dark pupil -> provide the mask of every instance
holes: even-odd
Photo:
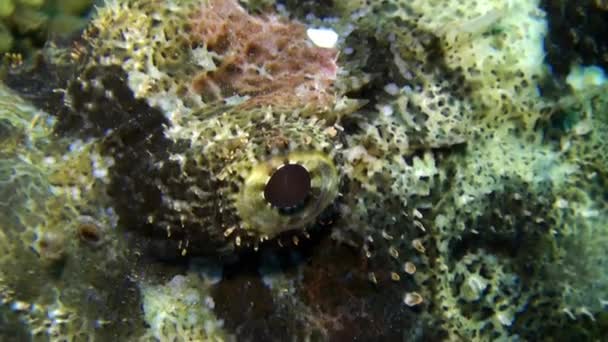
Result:
[[[302,205],[309,196],[311,188],[311,180],[309,172],[303,166],[296,164],[287,164],[274,172],[265,187],[264,194],[266,201],[276,208],[283,209],[290,209]]]

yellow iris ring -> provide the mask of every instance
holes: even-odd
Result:
[[[242,221],[241,228],[262,237],[271,239],[282,233],[290,230],[301,229],[314,222],[324,209],[328,207],[338,195],[339,185],[339,179],[338,172],[331,158],[320,152],[293,152],[286,156],[277,156],[256,165],[249,172],[235,200],[235,206]],[[311,197],[302,208],[296,212],[287,214],[271,206],[264,197],[264,189],[273,172],[286,163],[299,164],[309,171],[311,179]]]

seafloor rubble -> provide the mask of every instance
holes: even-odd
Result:
[[[597,339],[608,334],[608,283],[605,251],[608,240],[608,122],[606,88],[601,69],[579,67],[565,80],[554,80],[544,61],[543,42],[547,34],[546,18],[537,1],[317,1],[149,0],[107,0],[79,39],[51,44],[28,63],[9,58],[4,69],[0,98],[0,337],[10,340],[148,340],[171,341],[232,340],[550,340]],[[335,47],[311,41],[309,28],[327,28],[339,35]],[[552,82],[563,82],[542,97],[537,89]]]

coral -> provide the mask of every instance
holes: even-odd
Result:
[[[233,340],[222,329],[223,322],[214,317],[213,309],[215,305],[213,299],[208,292],[208,285],[195,275],[191,274],[187,276],[177,275],[165,284],[156,285],[148,284],[141,284],[144,317],[149,328],[143,338],[147,340],[168,341],[226,341]]]
[[[439,267],[444,270],[438,277],[439,295],[436,299],[445,318],[446,328],[451,339],[478,339],[482,340],[491,339],[495,340],[512,339],[511,327],[518,313],[525,310],[527,302],[526,294],[522,292],[520,279],[517,275],[507,270],[507,266],[500,263],[495,256],[489,255],[483,250],[479,250],[472,254],[463,255],[461,259],[452,258],[439,260]]]

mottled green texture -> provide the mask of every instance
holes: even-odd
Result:
[[[215,304],[209,292],[210,285],[196,275],[192,274],[188,276],[177,275],[165,284],[154,285],[143,283],[141,286],[144,316],[150,327],[146,335],[141,339],[146,340],[171,341],[179,340],[192,341],[225,341],[234,339],[222,331],[223,322],[216,318],[213,311]]]
[[[575,91],[560,83],[558,98],[542,97],[538,92],[539,80],[551,77],[543,63],[542,43],[548,27],[536,1],[347,1],[320,6],[314,1],[288,1],[277,9],[289,24],[273,26],[266,0],[246,2],[255,13],[266,13],[264,20],[249,14],[232,1],[134,1],[111,1],[99,10],[76,51],[55,46],[38,64],[9,70],[5,82],[33,103],[16,112],[9,99],[1,103],[6,123],[2,133],[3,160],[9,161],[0,174],[10,201],[3,224],[2,295],[9,298],[3,308],[29,318],[31,303],[58,304],[31,284],[48,283],[46,288],[73,295],[59,298],[81,317],[107,320],[109,310],[132,320],[133,328],[111,326],[118,337],[217,339],[302,340],[472,340],[593,340],[605,336],[608,283],[606,278],[608,134],[606,87],[591,84]],[[297,162],[309,170],[316,194],[301,208],[281,213],[263,199],[263,189],[272,172],[282,164]],[[306,80],[267,82],[286,59],[266,52],[301,48],[284,40],[303,39],[296,19],[308,26],[332,27],[339,34],[337,63],[332,51],[305,50],[311,60],[286,64],[295,76],[308,66]],[[276,35],[254,45],[246,34],[226,43],[221,37],[243,31],[240,25]],[[30,267],[54,267],[62,261],[62,282],[43,272],[24,274],[8,271]],[[109,296],[118,279],[128,279],[134,305],[122,304],[123,295]],[[104,310],[92,313],[86,286],[93,286]],[[237,71],[260,66],[243,87]],[[69,266],[73,256],[82,258],[80,272]],[[268,56],[268,64],[249,63],[258,56]],[[255,92],[255,84],[265,85],[267,92]],[[36,120],[34,106],[45,109]],[[25,136],[34,143],[20,144]]]
[[[11,0],[7,0],[0,3],[0,18],[5,18],[9,16],[14,13],[15,7],[15,3]]]
[[[85,27],[87,22],[87,17],[95,1],[91,0],[2,0],[0,4],[0,55],[7,52],[23,54],[27,58],[44,46],[48,39],[72,34]]]
[[[3,24],[0,23],[0,50],[1,52],[5,52],[10,50],[13,44],[13,38],[7,27]]]
[[[0,297],[2,301],[2,315],[9,309],[19,313],[35,339],[86,339],[96,336],[108,338],[122,338],[128,336],[139,318],[130,314],[131,310],[137,310],[138,298],[128,295],[135,285],[128,278],[133,264],[124,242],[116,238],[116,215],[103,205],[105,183],[100,173],[111,164],[111,158],[102,157],[91,144],[54,138],[52,132],[55,119],[26,103],[3,86],[0,90],[0,130],[2,134],[0,177],[2,197],[0,208],[3,217],[0,244],[2,255],[0,263]],[[124,292],[118,292],[106,286],[111,283],[122,288]]]

